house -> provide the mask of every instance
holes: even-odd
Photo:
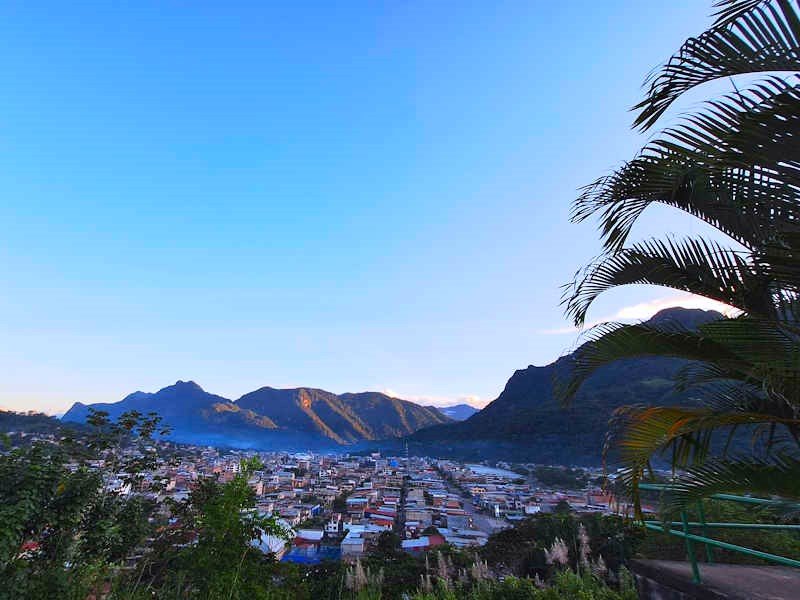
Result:
[[[295,535],[294,542],[295,545],[319,545],[323,539],[324,531],[312,529],[298,529]]]
[[[540,513],[542,509],[541,505],[537,503],[529,503],[531,502],[525,504],[524,509],[524,513],[527,515],[532,515]]]
[[[341,513],[333,513],[328,521],[325,526],[325,530],[326,535],[333,536],[337,536],[341,533],[342,529],[342,517]]]
[[[487,542],[489,535],[483,531],[471,529],[439,528],[440,535],[444,537],[447,543],[460,548],[475,546],[482,546]]]
[[[423,524],[423,526],[429,526],[432,522],[432,516],[431,511],[427,508],[418,507],[414,508],[406,508],[406,521],[417,521]]]
[[[464,514],[459,515],[451,514],[447,514],[447,524],[448,528],[453,528],[464,529],[471,528],[473,520],[471,516]]]
[[[366,541],[364,536],[365,530],[365,526],[355,525],[351,525],[348,530],[345,538],[341,541],[340,546],[341,554],[342,558],[357,558],[364,554],[366,546]]]
[[[419,538],[401,541],[401,546],[404,551],[412,553],[424,552],[438,546],[445,544],[446,542],[445,538],[442,535],[434,534],[433,535],[425,536]]]
[[[274,554],[279,561],[286,551],[288,546],[287,542],[283,537],[267,534],[263,534],[260,538],[250,543],[265,554]],[[291,535],[294,535],[290,525],[286,520],[279,519],[277,523]]]

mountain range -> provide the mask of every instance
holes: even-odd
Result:
[[[436,425],[413,433],[404,440],[413,453],[471,459],[478,458],[551,464],[598,465],[602,459],[602,449],[609,419],[616,408],[623,405],[638,404],[661,405],[695,403],[691,393],[676,393],[673,380],[679,369],[687,364],[683,360],[659,357],[644,357],[619,361],[602,367],[586,381],[569,408],[561,407],[553,395],[554,377],[570,368],[573,352],[545,366],[529,366],[513,373],[499,397],[465,421]],[[723,317],[719,312],[695,309],[671,308],[657,313],[647,323],[662,326],[674,326],[693,329],[702,324]]]
[[[456,421],[462,421],[467,419],[478,412],[480,410],[466,403],[461,403],[455,405],[440,407],[428,407],[436,409],[448,417]]]
[[[90,409],[107,411],[112,419],[127,411],[157,412],[172,429],[170,438],[180,442],[264,449],[325,449],[370,440],[403,436],[425,427],[450,422],[449,418],[437,410],[376,392],[337,394],[314,388],[279,389],[264,387],[244,395],[235,401],[205,391],[194,381],[179,381],[154,393],[137,391],[114,403],[85,404],[76,403],[61,417],[64,422],[85,422]]]
[[[568,409],[561,407],[553,396],[554,377],[570,368],[573,352],[545,366],[529,366],[514,373],[497,399],[480,411],[464,404],[441,408],[420,405],[376,392],[336,394],[315,388],[277,389],[265,386],[234,401],[207,392],[194,382],[180,381],[155,393],[135,392],[116,403],[90,405],[115,417],[128,410],[159,413],[173,430],[171,437],[176,441],[261,449],[333,449],[342,447],[399,450],[407,446],[413,453],[469,459],[488,459],[557,464],[598,465],[609,419],[618,406],[633,404],[665,405],[695,403],[691,393],[676,393],[673,382],[676,373],[688,363],[682,360],[659,357],[645,357],[619,361],[602,367],[587,380]],[[695,309],[673,308],[658,312],[648,323],[693,329],[702,324],[722,317],[720,313]],[[90,407],[77,402],[61,419],[67,421],[85,422]]]

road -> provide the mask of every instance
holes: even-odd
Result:
[[[504,522],[498,520],[490,517],[484,513],[480,512],[472,503],[471,499],[466,499],[461,496],[461,491],[447,480],[445,480],[445,484],[449,492],[456,494],[460,497],[465,512],[471,517],[474,528],[489,534],[493,533],[507,526]]]

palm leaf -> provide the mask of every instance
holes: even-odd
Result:
[[[615,413],[605,448],[617,447],[624,465],[620,480],[634,495],[637,514],[641,515],[638,487],[655,454],[670,452],[673,468],[689,467],[688,479],[673,497],[683,502],[720,491],[755,491],[799,497],[797,448],[800,443],[800,142],[800,0],[719,0],[715,24],[706,32],[685,42],[676,54],[648,80],[646,98],[636,106],[635,126],[648,130],[682,93],[711,80],[747,73],[780,72],[792,75],[775,76],[712,101],[665,130],[629,163],[584,188],[573,206],[572,219],[577,222],[599,214],[605,254],[578,274],[564,292],[567,312],[579,326],[599,293],[621,285],[654,284],[702,295],[741,309],[742,316],[707,323],[694,330],[657,324],[624,325],[609,323],[590,329],[586,342],[572,355],[553,386],[558,398],[567,404],[593,372],[617,360],[647,356],[677,357],[688,362],[678,374],[677,389],[698,395],[702,408],[626,406]],[[746,248],[741,252],[695,238],[679,242],[651,240],[625,248],[626,240],[642,213],[654,202],[674,207],[708,223]],[[709,460],[713,440],[727,433],[725,451],[739,428],[749,428],[754,434],[754,452],[768,451],[767,459]],[[772,449],[782,435],[795,446],[793,452],[776,458]]]
[[[565,291],[564,300],[566,311],[578,327],[584,324],[588,308],[602,292],[622,285],[641,284],[656,285],[684,291],[716,300],[745,312],[772,316],[774,308],[769,279],[761,274],[747,259],[747,255],[701,239],[688,239],[680,242],[672,241],[651,240],[603,256],[580,275]]]
[[[765,275],[780,282],[783,292],[778,309],[784,314],[784,319],[790,321],[800,321],[800,309],[797,297],[800,292],[800,233],[790,232],[784,232],[779,239],[764,245],[753,256],[754,262]]]
[[[678,510],[699,500],[718,493],[751,494],[759,496],[774,497],[790,500],[800,499],[800,460],[793,454],[781,453],[763,458],[715,459],[691,468],[674,484],[667,499],[666,506],[667,510]],[[797,504],[782,503],[777,499],[775,508],[787,508],[793,511],[798,509]]]
[[[750,365],[752,373],[769,372],[778,373],[783,377],[793,377],[800,372],[800,339],[797,325],[776,320],[746,317],[732,319],[722,319],[699,326],[703,335],[725,347],[741,361]]]
[[[687,153],[712,171],[736,169],[754,170],[764,176],[770,176],[777,182],[793,185],[795,193],[800,182],[800,148],[796,142],[800,133],[800,89],[797,84],[799,77],[792,77],[790,82],[776,77],[769,77],[744,91],[728,94],[719,99],[704,103],[703,110],[683,118],[676,126],[665,129],[661,136],[653,145],[668,150]]]
[[[616,421],[616,429],[609,433],[614,445],[619,449],[621,459],[627,466],[644,468],[652,456],[669,448],[673,451],[673,468],[681,468],[704,460],[709,452],[712,433],[727,428],[775,423],[790,426],[800,425],[800,421],[793,419],[785,419],[770,413],[749,412],[736,410],[719,412],[704,408],[668,407],[626,407],[618,410],[618,416],[625,417]]]
[[[656,71],[648,81],[647,97],[633,108],[639,112],[633,125],[645,130],[651,127],[671,104],[681,95],[695,86],[717,79],[746,73],[767,72],[791,72],[800,71],[800,21],[797,0],[777,0],[773,3],[737,3],[722,10],[716,24],[699,36],[688,39],[660,70]]]
[[[768,426],[773,429],[776,424],[784,425],[789,430],[796,430],[800,423],[797,419],[783,419],[773,414],[741,411],[717,412],[706,409],[693,409],[682,407],[621,407],[616,413],[606,439],[603,453],[607,454],[612,448],[618,450],[623,467],[619,471],[618,481],[633,499],[637,516],[641,517],[641,503],[639,483],[644,479],[653,455],[669,453],[673,469],[694,468],[706,463],[712,448],[712,440],[727,432],[724,454],[726,453],[734,434],[742,427],[753,429],[758,426]],[[772,435],[763,445],[766,450],[773,445]]]
[[[629,325],[611,322],[598,325],[587,332],[587,341],[570,356],[563,373],[557,375],[554,385],[554,393],[563,405],[568,405],[585,381],[601,367],[623,359],[650,356],[680,358],[691,361],[709,361],[725,364],[732,373],[739,369],[743,377],[750,365],[741,359],[727,347],[700,333],[675,328],[657,327],[645,324]]]
[[[607,250],[620,250],[638,218],[651,203],[658,202],[680,209],[710,224],[746,247],[753,249],[773,240],[782,232],[797,232],[800,228],[800,143],[800,88],[773,78],[753,88],[748,95],[732,95],[708,104],[703,112],[662,133],[662,137],[647,145],[637,157],[613,173],[585,187],[573,205],[572,220],[578,223],[600,211],[602,236]]]
[[[752,11],[755,7],[766,4],[773,0],[720,0],[713,5],[721,8],[713,14],[717,17],[714,23],[715,26],[724,25],[736,19],[743,14]]]

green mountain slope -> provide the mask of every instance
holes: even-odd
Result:
[[[207,392],[194,382],[179,381],[154,393],[134,392],[119,402],[88,405],[77,403],[61,418],[66,422],[85,422],[90,408],[106,411],[113,418],[129,410],[158,413],[172,429],[171,439],[184,442],[270,449],[326,448],[389,437],[408,435],[420,428],[447,422],[448,418],[437,411],[379,393],[371,392],[338,395],[322,390],[310,388],[278,389],[266,387],[244,395],[236,402]]]
[[[411,450],[418,453],[436,453],[472,459],[486,458],[539,463],[599,465],[609,418],[617,407],[630,404],[647,404],[658,405],[693,402],[691,394],[677,394],[674,390],[673,377],[686,363],[679,360],[659,358],[641,358],[618,362],[600,369],[583,387],[570,408],[561,408],[553,397],[554,376],[561,370],[569,368],[570,354],[546,366],[532,366],[515,372],[498,398],[467,420],[420,430],[407,438]],[[691,328],[722,316],[717,312],[685,309],[668,309],[657,314],[650,322],[662,324],[669,323]]]

